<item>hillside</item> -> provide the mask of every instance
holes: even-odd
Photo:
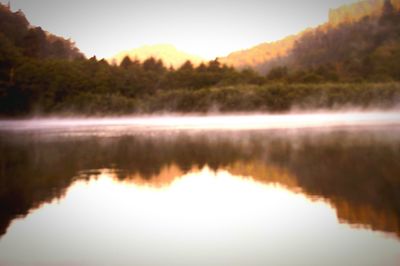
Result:
[[[18,53],[23,56],[42,59],[51,58],[66,59],[70,60],[76,58],[82,58],[83,54],[77,49],[72,41],[54,35],[47,32],[41,28],[30,25],[22,11],[12,12],[8,6],[0,4],[0,43],[2,56],[7,57],[7,54],[11,54]],[[6,47],[9,51],[5,51]]]
[[[250,49],[234,52],[230,54],[226,57],[219,58],[220,62],[239,69],[253,68],[259,72],[264,73],[268,72],[274,65],[275,62],[279,61],[279,63],[282,58],[286,57],[293,48],[295,43],[301,36],[301,34],[290,36],[282,40],[274,42],[261,44]]]
[[[296,43],[290,55],[289,63],[285,64],[288,69],[287,77],[289,80],[298,77],[306,77],[311,81],[328,80],[333,81],[338,80],[354,82],[363,80],[372,81],[391,81],[400,79],[400,11],[397,11],[393,6],[389,5],[383,9],[384,11],[381,16],[375,17],[366,17],[357,22],[349,23],[343,23],[338,26],[332,26],[328,27],[322,26],[314,30],[303,35]]]
[[[364,1],[359,1],[353,4],[345,5],[335,9],[331,9],[329,12],[329,20],[328,24],[334,26],[340,25],[342,23],[353,23],[358,21],[367,16],[371,16],[376,17],[381,16],[385,0],[366,0]],[[396,9],[400,10],[400,0],[391,0],[391,2]]]
[[[129,51],[125,51],[118,54],[108,60],[108,61],[113,63],[120,64],[127,55],[132,61],[136,59],[142,62],[151,57],[163,61],[164,65],[173,67],[178,68],[183,65],[187,61],[191,61],[194,65],[198,65],[205,60],[197,56],[191,55],[187,53],[177,50],[174,46],[166,44],[161,44],[157,45],[149,45],[134,49]]]
[[[232,53],[226,57],[220,59],[221,62],[239,69],[252,68],[262,74],[266,74],[273,68],[278,66],[293,65],[293,54],[295,50],[307,49],[311,53],[315,53],[313,46],[304,47],[301,43],[305,43],[312,36],[329,46],[324,38],[325,34],[330,35],[335,35],[334,31],[338,28],[345,27],[360,21],[365,17],[369,15],[372,20],[378,20],[384,9],[385,0],[364,0],[351,5],[347,5],[334,9],[330,10],[328,22],[316,28],[307,30],[278,41],[270,43],[265,43],[249,49]],[[354,40],[345,39],[341,45],[348,46],[344,41],[350,41],[355,48],[366,45],[365,43],[358,43]],[[395,10],[400,10],[400,0],[391,0]],[[340,40],[329,40],[334,44],[340,45],[336,43],[342,41]],[[383,30],[370,25],[377,31]],[[368,42],[368,38],[362,41]],[[346,36],[351,39],[353,36]],[[368,29],[364,30],[368,33]],[[299,66],[298,62],[296,65]]]

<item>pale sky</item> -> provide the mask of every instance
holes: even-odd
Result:
[[[329,8],[334,8],[344,4],[354,2],[354,0],[281,0],[277,1],[259,0],[204,0],[200,1],[184,0],[53,0],[11,0],[11,6],[14,11],[21,9],[31,23],[57,35],[72,39],[77,45],[79,49],[89,57],[95,55],[99,58],[110,57],[123,50],[128,50],[148,44],[171,44],[183,51],[209,59],[226,55],[234,51],[244,49],[268,41],[273,41],[298,32],[308,27],[315,26],[327,21]],[[0,0],[6,4],[7,0]]]

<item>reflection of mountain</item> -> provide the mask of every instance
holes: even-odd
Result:
[[[132,60],[136,59],[140,61],[144,61],[149,58],[152,57],[158,60],[159,59],[163,61],[164,65],[169,66],[173,66],[174,68],[178,68],[183,65],[187,60],[191,61],[194,65],[200,64],[203,60],[202,58],[177,50],[174,46],[170,45],[148,45],[128,51],[122,52],[114,56],[111,60],[118,64],[127,56]]]
[[[338,218],[347,223],[387,232],[392,232],[400,236],[400,180],[398,176],[400,169],[400,138],[387,132],[380,131],[375,133],[357,132],[317,133],[296,134],[281,136],[272,132],[264,133],[228,133],[214,134],[200,133],[192,135],[180,134],[156,134],[149,136],[136,135],[115,138],[89,137],[66,137],[57,139],[53,137],[0,135],[0,234],[4,234],[10,222],[17,217],[25,215],[31,210],[52,199],[61,197],[74,180],[89,178],[98,174],[94,169],[121,169],[117,173],[119,180],[131,180],[139,184],[168,185],[177,177],[193,169],[198,169],[208,165],[212,170],[224,169],[236,175],[249,176],[260,182],[280,184],[294,191],[300,191],[311,197],[323,198],[337,209]]]

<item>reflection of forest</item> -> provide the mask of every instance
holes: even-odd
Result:
[[[307,176],[297,176],[293,174],[286,169],[267,165],[261,162],[246,164],[239,163],[228,169],[232,174],[250,176],[257,181],[269,183],[278,184],[294,192],[301,192],[312,198],[318,198],[323,197],[336,211],[339,221],[350,224],[354,226],[395,233],[400,237],[400,219],[398,210],[392,208],[395,207],[390,205],[378,207],[384,203],[379,203],[379,197],[375,198],[370,194],[364,196],[360,195],[358,200],[352,200],[349,194],[344,194],[340,187],[334,187],[337,182],[334,180],[326,181],[333,186],[327,189],[323,189],[321,184],[320,188],[315,188],[307,185],[309,181]],[[354,193],[365,193],[376,188],[365,188],[354,189]],[[314,182],[319,182],[323,180],[322,178]],[[365,187],[369,185],[367,179]],[[372,198],[367,197],[372,196]]]
[[[119,179],[137,183],[158,186],[167,185],[175,179],[187,172],[207,166],[214,170],[224,169],[235,175],[249,176],[260,182],[280,184],[293,191],[300,191],[311,197],[323,198],[336,208],[338,217],[343,222],[376,230],[395,233],[400,237],[400,163],[400,133],[386,130],[365,132],[353,131],[288,133],[283,136],[280,132],[236,133],[187,133],[136,135],[117,137],[84,136],[76,137],[52,137],[40,135],[14,135],[2,133],[0,137],[0,236],[5,233],[11,221],[17,217],[23,216],[43,203],[62,196],[74,180],[88,178],[96,175],[100,169],[115,169]]]

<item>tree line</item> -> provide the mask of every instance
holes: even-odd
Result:
[[[387,82],[400,80],[400,11],[393,6],[390,0],[385,0],[381,16],[367,16],[359,21],[337,25],[325,24],[313,30],[307,31],[302,37],[297,40],[291,53],[287,58],[282,59],[280,63],[267,74],[268,79],[289,82],[310,82],[314,83],[323,82]]]
[[[87,60],[71,41],[51,34],[38,27],[31,26],[21,11],[13,12],[6,6],[0,4],[0,116],[21,116],[31,114],[69,113],[90,114],[117,114],[164,111],[185,112],[216,110],[229,111],[252,111],[256,110],[285,111],[295,106],[314,107],[331,107],[343,103],[338,98],[351,99],[355,100],[344,104],[360,104],[353,93],[359,93],[360,98],[364,99],[363,105],[367,106],[381,100],[388,106],[394,105],[400,86],[397,84],[366,86],[374,91],[359,89],[365,87],[360,81],[396,81],[400,79],[398,65],[400,61],[399,13],[389,10],[377,21],[372,18],[367,18],[357,23],[327,30],[316,31],[297,42],[293,57],[292,65],[275,67],[266,75],[261,75],[251,69],[239,70],[220,63],[218,59],[195,66],[189,61],[176,69],[165,66],[161,60],[150,58],[142,62],[125,57],[119,66],[93,57]],[[343,51],[331,46],[332,39],[342,43]],[[371,42],[366,41],[372,38],[368,35],[372,28],[374,33]],[[334,87],[323,83],[338,83]],[[350,86],[342,83],[357,82]],[[340,90],[340,97],[335,97]],[[311,84],[305,87],[300,84]],[[351,60],[347,59],[350,52]],[[359,44],[360,48],[353,48]],[[310,100],[317,99],[317,103]],[[356,31],[360,37],[355,36]],[[344,37],[338,39],[337,35]]]

